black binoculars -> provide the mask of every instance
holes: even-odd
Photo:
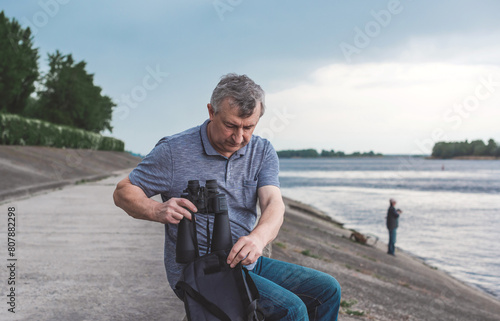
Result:
[[[190,211],[192,215],[192,220],[188,220],[187,218],[183,218],[178,225],[176,249],[176,262],[186,264],[192,261],[199,256],[196,227],[196,215],[202,214],[215,216],[214,220],[210,251],[226,250],[231,249],[233,245],[229,221],[227,202],[225,194],[219,193],[216,180],[207,180],[205,187],[201,186],[198,180],[189,180],[188,184],[181,197],[189,200],[197,207],[198,211],[196,214]],[[207,229],[207,237],[208,235],[207,246],[210,241],[210,234]]]

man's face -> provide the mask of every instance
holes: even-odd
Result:
[[[216,115],[211,104],[207,105],[211,122],[209,124],[207,128],[207,133],[212,146],[222,155],[228,157],[249,143],[254,130],[260,118],[261,107],[261,103],[259,102],[252,115],[246,118],[239,117],[239,106],[230,106],[231,99],[224,99]]]

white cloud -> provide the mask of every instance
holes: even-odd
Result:
[[[476,32],[447,34],[436,34],[431,36],[419,37],[411,37],[405,42],[397,46],[393,51],[397,52],[401,61],[411,62],[438,61],[444,61],[455,64],[491,64],[498,65],[500,52],[500,37],[499,33],[492,30],[481,30]]]
[[[259,126],[260,133],[271,139],[277,149],[300,148],[335,149],[347,152],[372,150],[385,153],[408,153],[417,152],[418,146],[417,140],[436,140],[432,133],[439,129],[442,138],[467,139],[475,139],[479,135],[487,135],[479,138],[486,139],[499,134],[495,121],[500,118],[500,68],[487,65],[465,65],[446,63],[379,63],[354,65],[338,64],[329,65],[314,71],[309,78],[291,88],[268,94],[266,100],[268,112],[263,118]],[[477,106],[473,106],[473,98],[478,87],[483,87],[480,91],[483,95],[477,101]],[[458,110],[454,109],[457,104],[470,104]],[[288,114],[287,121],[279,120],[283,113]],[[485,88],[483,83],[492,82],[490,88]],[[418,153],[428,152],[422,150]]]

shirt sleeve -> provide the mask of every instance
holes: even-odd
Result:
[[[172,182],[173,163],[170,146],[167,139],[163,138],[157,144],[154,148],[138,165],[129,175],[129,178],[132,184],[138,186],[143,190],[147,197],[151,197],[158,194],[166,193],[170,190]]]
[[[390,207],[389,211],[389,215],[390,215],[395,218],[398,218],[399,216],[399,215],[394,207]]]
[[[269,185],[280,187],[279,178],[279,161],[278,156],[274,148],[270,142],[266,140],[266,147],[264,153],[261,169],[258,175],[258,188]]]

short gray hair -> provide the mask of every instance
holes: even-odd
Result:
[[[259,102],[261,103],[261,111],[260,116],[264,115],[265,107],[265,94],[261,87],[246,75],[238,75],[234,73],[230,73],[221,77],[221,79],[213,91],[210,102],[213,108],[215,113],[217,113],[222,102],[227,98],[231,99],[230,104],[235,105],[239,108],[239,116],[245,118],[251,116]]]

